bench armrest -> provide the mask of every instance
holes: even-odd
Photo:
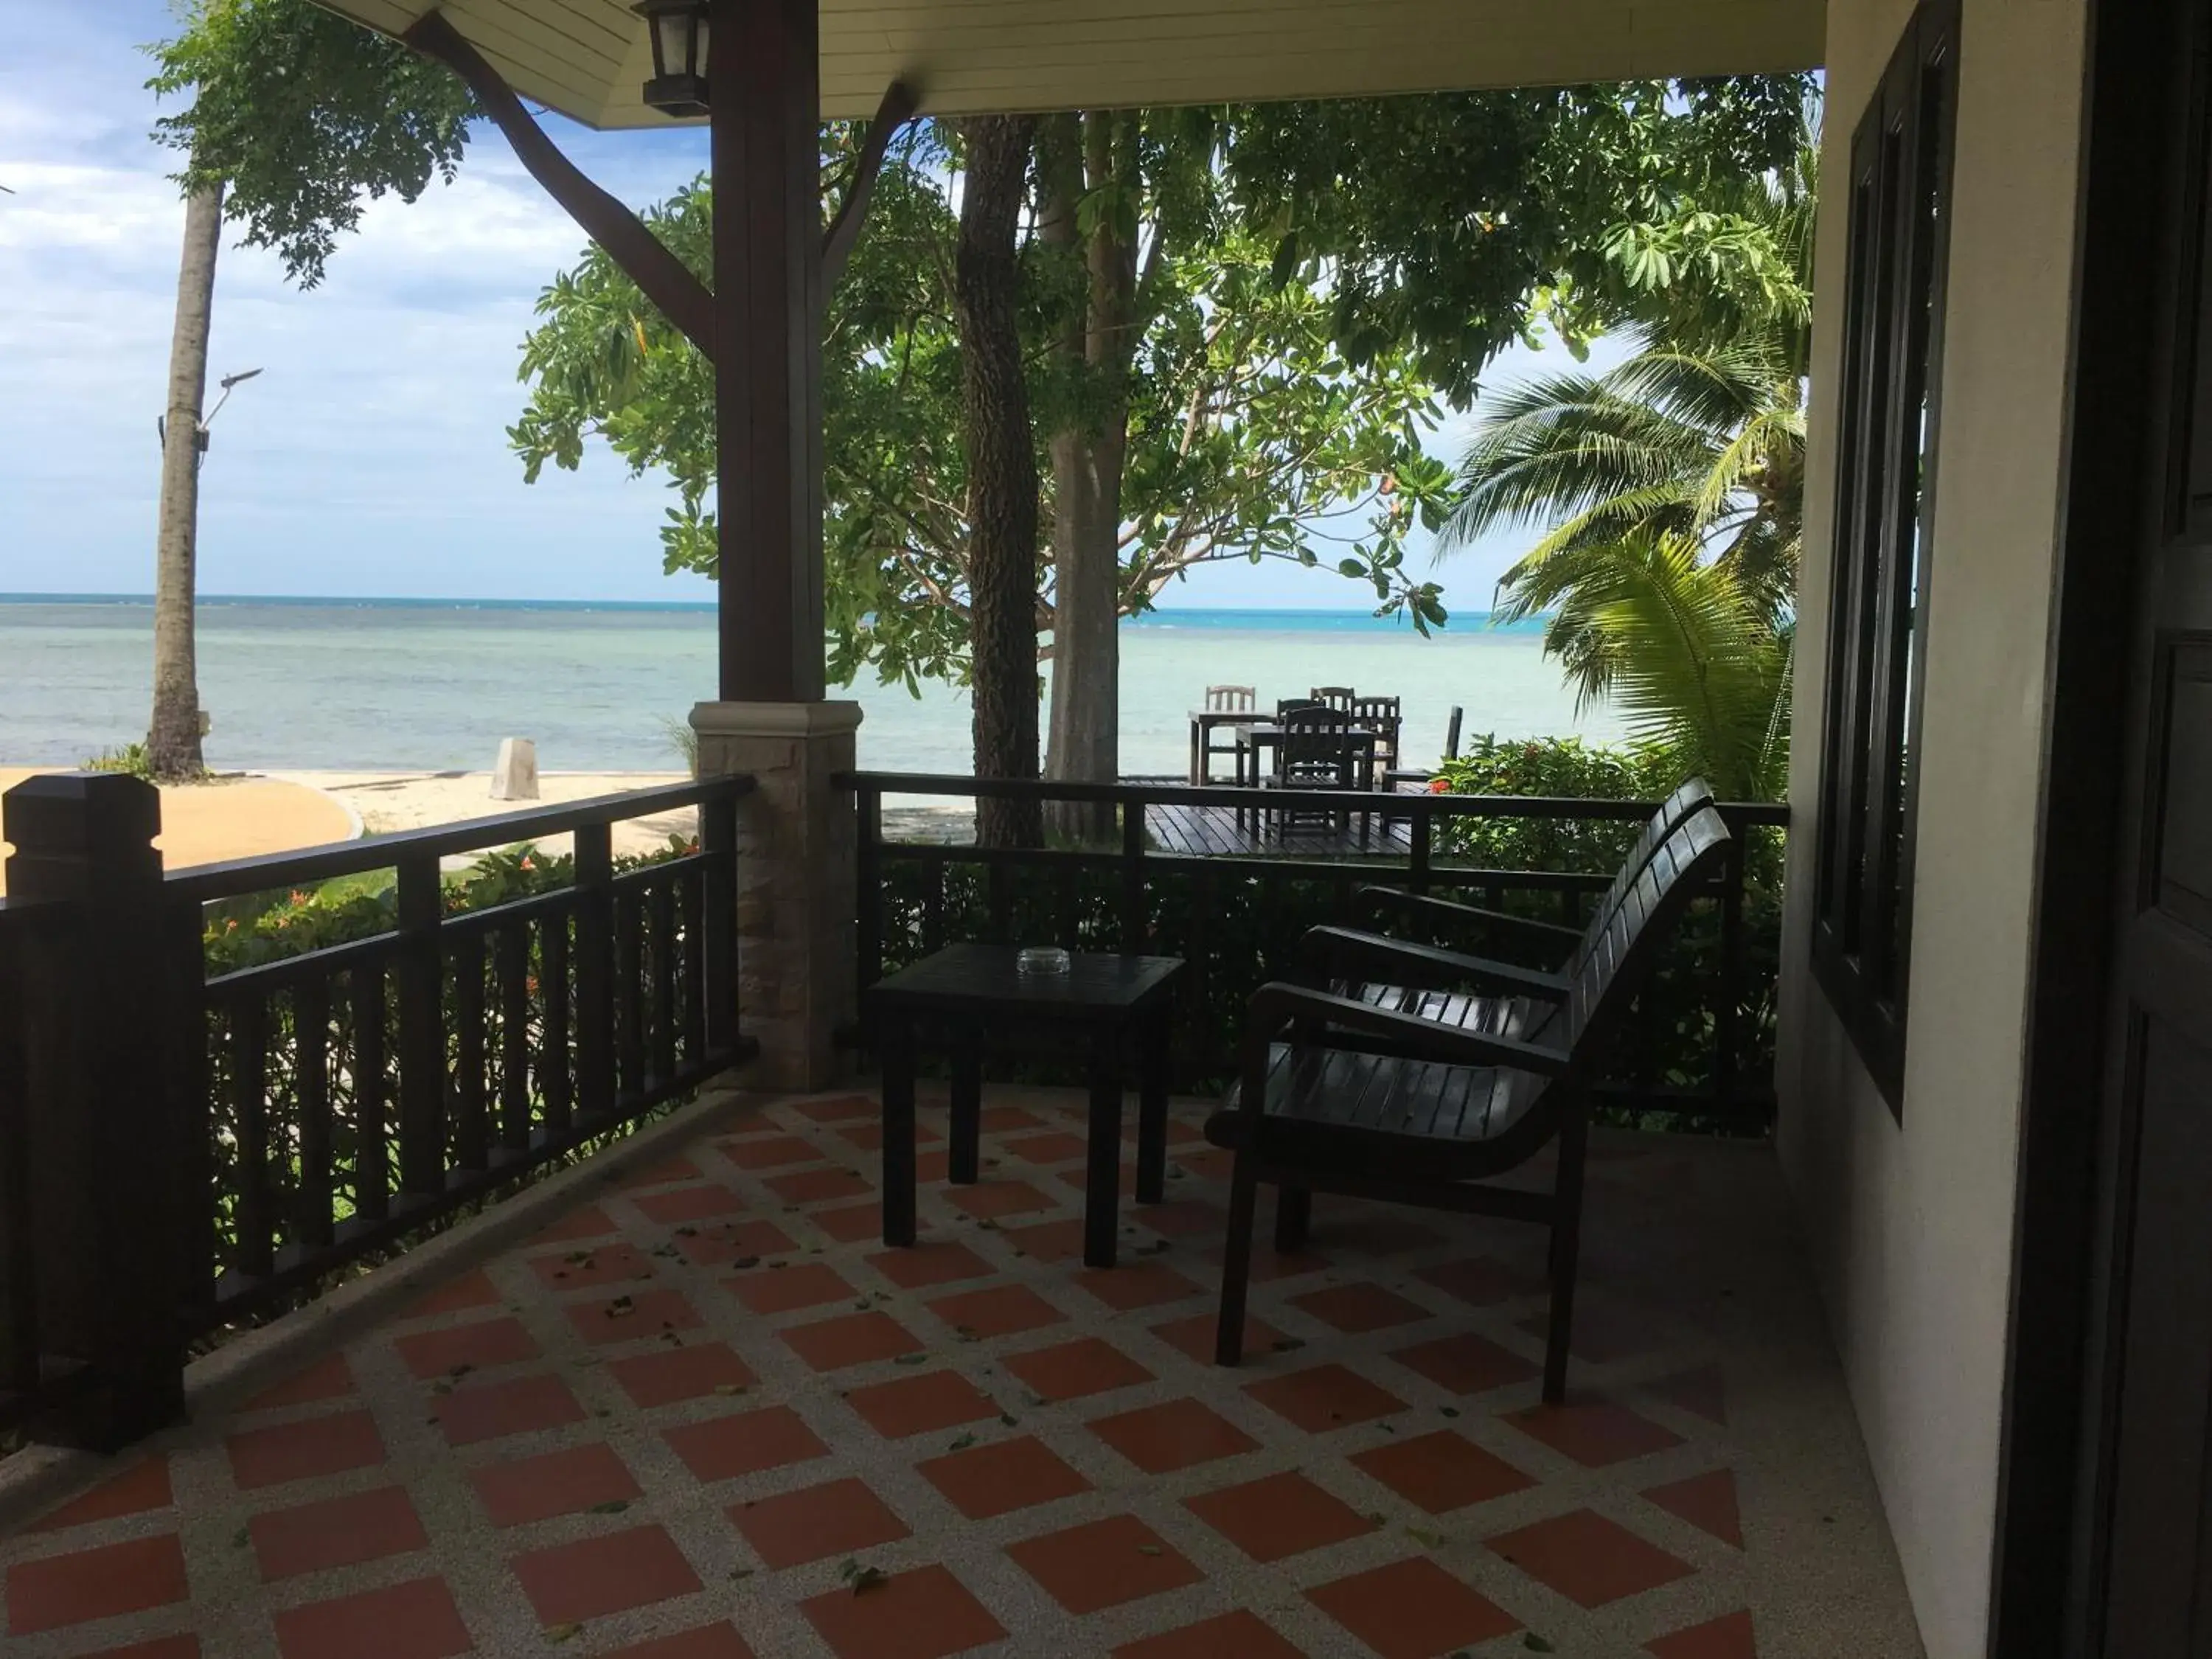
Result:
[[[1361,922],[1372,925],[1391,912],[1443,923],[1481,927],[1516,934],[1533,944],[1541,944],[1563,952],[1571,950],[1583,937],[1581,929],[1390,887],[1368,884],[1355,894],[1355,915]]]
[[[1556,1048],[1425,1019],[1284,981],[1261,985],[1249,999],[1240,1057],[1243,1084],[1238,1109],[1255,1116],[1264,1113],[1267,1078],[1273,1044],[1291,1027],[1335,1027],[1389,1039],[1410,1057],[1446,1063],[1504,1067],[1556,1078],[1569,1070],[1571,1055]]]
[[[1359,931],[1328,927],[1310,928],[1303,941],[1309,978],[1317,986],[1354,975],[1382,982],[1431,988],[1471,983],[1492,994],[1525,995],[1552,1002],[1564,1001],[1572,985],[1565,976]]]

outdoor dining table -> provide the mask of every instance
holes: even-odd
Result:
[[[1176,957],[1073,952],[1064,974],[1022,973],[1015,947],[971,943],[952,945],[879,981],[868,992],[882,1074],[883,1238],[887,1246],[911,1246],[917,1241],[915,1092],[917,1048],[925,1028],[947,1038],[952,1059],[947,1176],[953,1185],[974,1184],[979,1179],[981,1057],[987,1033],[1079,1042],[1087,1052],[1090,1085],[1083,1257],[1090,1267],[1112,1267],[1116,1259],[1124,1065],[1133,1049],[1140,1085],[1136,1168],[1137,1200],[1158,1204],[1164,1196],[1171,994],[1184,963]]]

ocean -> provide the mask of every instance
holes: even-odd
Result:
[[[673,770],[681,765],[665,726],[714,690],[714,615],[708,605],[210,598],[201,600],[198,630],[200,693],[213,721],[205,752],[216,769],[447,770],[489,769],[502,737],[532,737],[545,770]],[[1255,684],[1264,703],[1326,682],[1403,699],[1409,764],[1439,750],[1450,705],[1463,706],[1468,734],[1620,736],[1620,721],[1602,708],[1581,720],[1534,625],[1494,629],[1470,616],[1425,641],[1407,625],[1356,612],[1193,610],[1153,613],[1123,625],[1121,753],[1124,774],[1180,775],[1188,766],[1188,714],[1209,683]],[[152,608],[145,599],[0,596],[0,765],[65,765],[144,735],[150,691]],[[928,683],[919,698],[866,676],[843,696],[861,702],[860,764],[872,769],[964,773],[972,769],[967,696],[955,688]]]

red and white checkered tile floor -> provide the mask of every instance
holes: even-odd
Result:
[[[1050,1091],[994,1091],[987,1103],[984,1182],[946,1187],[941,1111],[925,1111],[921,1245],[887,1251],[878,1239],[876,1105],[866,1095],[775,1103],[724,1121],[678,1156],[625,1179],[222,1419],[181,1427],[121,1460],[106,1482],[3,1545],[9,1655],[427,1659],[464,1653],[672,1659],[923,1659],[965,1653],[1165,1659],[1525,1655],[1907,1659],[1920,1649],[1769,1154],[1761,1147],[1600,1137],[1571,1402],[1538,1404],[1542,1239],[1534,1229],[1322,1199],[1306,1254],[1261,1253],[1245,1366],[1208,1364],[1227,1166],[1179,1114],[1168,1203],[1125,1208],[1122,1266],[1101,1273],[1080,1266],[1081,1098]]]

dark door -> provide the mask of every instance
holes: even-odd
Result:
[[[2162,61],[2187,70],[2166,83],[2175,139],[2165,153],[2160,333],[2143,510],[2136,517],[2132,579],[2109,1001],[2105,1012],[2103,1119],[2110,1127],[2108,1296],[2101,1364],[2106,1416],[2099,1447],[2106,1503],[2100,1651],[2110,1659],[2203,1659],[2212,1655],[2212,253],[2204,28],[2212,4],[2171,5],[2175,51]]]

